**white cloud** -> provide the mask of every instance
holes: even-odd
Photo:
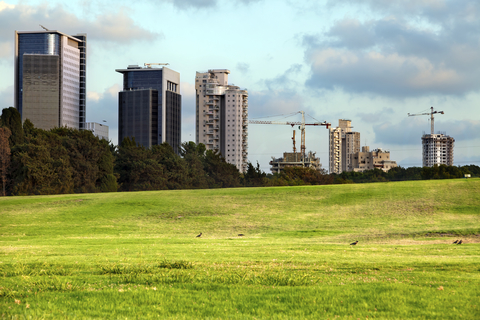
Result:
[[[6,2],[2,1],[0,1],[0,11],[6,10],[9,9],[14,9],[15,6],[11,4],[7,4]]]
[[[98,14],[94,19],[80,18],[74,14],[65,10],[63,6],[58,4],[50,6],[45,4],[37,6],[33,6],[25,4],[13,5],[7,5],[0,3],[0,44],[13,42],[13,32],[20,27],[23,30],[41,30],[39,23],[52,30],[57,30],[68,34],[87,33],[88,40],[100,41],[110,43],[114,42],[118,45],[127,45],[132,42],[146,40],[150,41],[163,38],[162,34],[149,31],[138,25],[129,15],[127,10],[122,8],[110,11],[104,14]]]
[[[406,19],[403,15],[408,14],[403,11],[398,12],[392,9],[399,7],[399,2],[372,0],[365,2],[371,6],[377,5],[382,8],[383,17],[369,20],[363,22],[358,19],[346,18],[337,21],[323,34],[304,36],[303,41],[306,48],[305,59],[311,68],[311,74],[306,83],[311,88],[325,90],[343,89],[346,93],[366,93],[397,98],[428,96],[434,94],[442,96],[463,96],[471,92],[480,92],[480,64],[478,32],[480,28],[480,21],[469,19],[467,13],[470,8],[474,12],[480,12],[480,5],[466,0],[454,7],[451,1],[443,1],[443,5],[437,6],[431,1],[413,1],[405,3],[418,15],[415,19]],[[440,14],[446,21],[439,19]]]

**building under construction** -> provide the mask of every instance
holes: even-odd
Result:
[[[303,158],[302,153],[296,152],[286,152],[283,154],[283,158],[278,158],[272,157],[272,160],[268,163],[272,166],[270,169],[272,173],[279,173],[283,171],[287,167],[306,167],[314,169],[318,171],[322,170],[321,166],[320,159],[315,157],[316,153],[309,151]]]
[[[269,163],[271,166],[272,173],[280,173],[287,167],[308,167],[320,171],[321,169],[320,159],[315,157],[316,153],[309,151],[311,152],[306,153],[305,140],[305,126],[324,126],[328,129],[331,124],[326,122],[305,123],[305,115],[304,111],[299,111],[294,114],[298,113],[302,114],[302,122],[291,122],[269,121],[249,120],[249,123],[256,124],[264,124],[287,125],[294,127],[298,125],[301,133],[301,146],[300,148],[301,152],[296,152],[295,130],[293,130],[293,135],[292,139],[293,143],[293,153],[286,152],[283,154],[283,158],[278,158],[272,157],[272,159]]]
[[[431,124],[431,134],[423,134],[422,139],[422,153],[423,151],[422,163],[423,167],[432,167],[435,165],[443,165],[453,166],[453,152],[455,139],[451,137],[441,133],[434,134],[434,114],[444,114],[444,111],[435,111],[433,107],[430,107],[431,111],[426,113],[412,114],[408,113],[408,117],[409,116],[429,115]]]
[[[450,166],[453,165],[453,160],[454,138],[451,137],[444,134],[436,133],[438,134],[425,134],[422,136],[423,164],[424,167],[432,167],[435,165],[440,165],[442,164]]]

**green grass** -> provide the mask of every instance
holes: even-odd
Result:
[[[0,198],[0,318],[35,319],[135,318],[199,319],[260,319],[363,319],[367,318],[394,319],[479,319],[480,313],[480,179],[377,183],[373,184],[144,192],[18,197]],[[455,239],[463,239],[464,245],[452,245]],[[359,239],[357,247],[348,244]],[[202,238],[194,237],[202,231]]]

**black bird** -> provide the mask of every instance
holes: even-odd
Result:
[[[195,237],[201,237],[202,235],[202,233],[200,233],[200,234]]]
[[[354,242],[349,245],[356,245],[358,242],[358,240]]]
[[[461,240],[456,244],[462,244],[463,241]]]
[[[239,238],[240,237],[244,236],[244,234],[238,234]]]
[[[459,240],[457,240],[453,242],[453,244],[457,244]]]

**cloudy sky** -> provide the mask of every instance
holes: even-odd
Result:
[[[355,131],[361,132],[361,145],[390,150],[392,159],[404,167],[421,166],[421,134],[430,131],[429,116],[408,117],[407,113],[428,113],[431,107],[446,114],[435,116],[435,129],[455,138],[455,165],[480,164],[480,15],[480,2],[476,0],[233,0],[149,0],[127,1],[122,0],[18,1],[0,1],[0,108],[13,106],[13,77],[14,31],[42,30],[40,25],[69,34],[88,33],[87,84],[87,121],[108,122],[112,142],[117,143],[117,96],[122,84],[122,76],[114,70],[131,64],[168,63],[171,69],[180,72],[183,104],[182,141],[194,141],[195,123],[194,72],[217,68],[229,69],[231,83],[249,91],[249,119],[299,121],[300,115],[284,116],[304,109],[307,122],[326,121],[338,126],[338,119],[351,119]],[[250,124],[249,129],[249,160],[255,164],[257,160],[264,171],[269,171],[269,160],[292,150],[292,128],[288,126]],[[324,167],[328,168],[328,131],[323,127],[306,127],[306,149],[317,152]]]

